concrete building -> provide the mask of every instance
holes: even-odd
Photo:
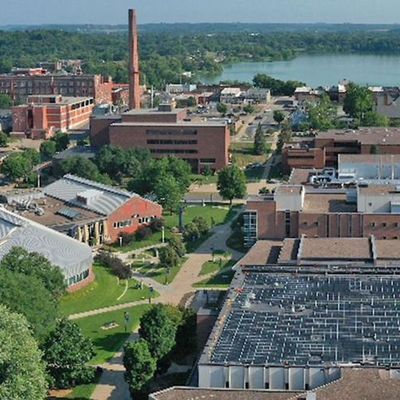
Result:
[[[66,131],[72,129],[81,128],[88,125],[94,106],[94,99],[90,97],[64,97],[60,95],[33,95],[28,97],[28,104],[17,106],[12,108],[13,132],[22,133],[33,139],[48,139],[54,136],[57,131]]]
[[[247,90],[244,95],[244,102],[248,103],[263,104],[270,103],[271,99],[271,93],[270,89],[257,88],[253,87]]]
[[[319,133],[313,138],[306,138],[287,144],[283,150],[283,167],[286,173],[289,173],[292,168],[314,168],[318,169],[326,167],[336,167],[338,164],[338,158],[339,154],[400,154],[400,128],[361,128],[357,130],[331,130]]]
[[[113,115],[102,117],[94,116],[91,120],[91,142],[94,146],[99,147],[108,144],[116,145],[125,148],[147,148],[155,158],[174,156],[183,159],[188,162],[196,173],[203,171],[207,166],[214,170],[219,170],[228,165],[229,157],[230,134],[228,127],[225,123],[214,123],[210,122],[194,123],[186,120],[186,109],[175,109],[168,105],[161,107],[157,110],[148,109],[144,110],[131,110],[121,115]]]
[[[241,98],[242,92],[241,88],[235,87],[227,87],[222,90],[220,94],[220,102],[226,104],[237,104],[241,103],[242,99]]]
[[[75,290],[84,286],[93,280],[92,265],[92,252],[90,247],[64,235],[54,230],[0,207],[0,239],[2,244],[0,247],[0,259],[4,257],[13,247],[21,247],[30,252],[36,252],[44,256],[53,264],[59,267],[65,277],[66,283],[70,290]]]
[[[20,211],[29,219],[72,237],[91,246],[117,242],[122,233],[133,234],[141,227],[149,225],[154,219],[162,217],[162,207],[157,204],[138,195],[71,175],[66,175],[61,179],[47,186],[42,190],[37,190],[3,194],[1,200],[11,209]]]
[[[273,391],[288,391],[315,394],[319,400],[333,382],[338,382],[337,388],[340,394],[340,382],[355,369],[369,374],[370,368],[385,370],[388,378],[399,379],[400,343],[398,333],[398,321],[400,306],[397,298],[400,293],[399,254],[397,250],[391,263],[378,264],[373,261],[374,252],[372,239],[340,239],[338,244],[336,239],[304,239],[294,251],[296,262],[282,260],[279,264],[253,265],[242,265],[236,274],[223,307],[198,364],[198,387],[237,390],[246,389],[252,391],[262,390]],[[338,392],[334,391],[329,398],[338,398]],[[387,242],[383,241],[385,247],[381,252],[385,255]],[[342,398],[354,399],[358,397],[347,396]],[[300,253],[302,263],[297,262]],[[352,243],[360,240],[364,243]]]
[[[188,83],[182,83],[178,84],[167,84],[165,88],[165,90],[167,93],[175,95],[176,94],[181,94],[194,92],[197,88],[197,85]]]
[[[13,73],[5,74],[0,74],[0,93],[6,94],[12,97],[14,101],[25,103],[29,95],[59,95],[71,97],[90,97],[94,99],[97,104],[112,102],[112,92],[114,85],[110,77],[105,78],[99,75],[82,74],[78,75],[68,74],[51,74],[42,69],[35,70],[30,69],[18,70]]]

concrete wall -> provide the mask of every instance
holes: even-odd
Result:
[[[243,389],[247,388],[252,389],[294,390],[301,390],[312,389],[336,380],[340,377],[340,368],[302,367],[286,367],[278,366],[274,367],[233,365],[227,366],[203,364],[199,364],[198,368],[199,376],[199,387],[210,388],[226,388]]]

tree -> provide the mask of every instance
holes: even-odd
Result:
[[[361,122],[363,126],[380,127],[386,127],[390,125],[390,119],[387,117],[383,115],[373,111],[369,111],[367,112],[366,112],[362,121],[359,122]]]
[[[58,300],[63,294],[64,296],[66,287],[64,280],[64,276],[59,267],[51,264],[47,258],[40,254],[32,251],[31,253],[20,247],[14,247],[4,256],[0,262],[0,269],[3,268],[10,271],[23,274],[27,276],[32,276],[38,278],[43,284],[46,289]]]
[[[344,100],[343,110],[350,116],[353,118],[359,119],[361,124],[367,112],[373,112],[374,105],[373,94],[367,87],[363,87],[352,83],[348,86],[346,96]]]
[[[156,372],[157,362],[149,350],[149,344],[144,340],[142,339],[135,342],[127,343],[124,348],[123,363],[126,370],[124,377],[129,386],[130,391],[133,397],[137,392],[141,392],[151,380]]]
[[[32,166],[34,166],[40,163],[40,154],[37,150],[32,148],[29,148],[25,150],[24,149],[23,156],[26,158],[30,160]]]
[[[53,328],[58,314],[58,304],[50,292],[45,288],[40,280],[35,277],[0,269],[0,303],[7,306],[10,310],[24,315],[32,328],[35,336],[41,342]]]
[[[168,240],[168,243],[171,248],[173,248],[179,257],[183,257],[186,253],[186,248],[184,243],[182,240],[181,236],[177,234],[173,234]]]
[[[244,173],[237,165],[233,164],[224,168],[218,173],[218,177],[217,188],[220,194],[224,199],[228,199],[231,205],[234,198],[243,198],[246,194],[246,178]]]
[[[44,160],[44,161],[52,159],[57,150],[56,149],[56,144],[54,141],[50,140],[49,140],[41,143],[40,148],[40,152],[42,160]]]
[[[175,344],[175,338],[177,330],[177,327],[170,318],[164,306],[159,304],[150,309],[141,317],[140,324],[139,334],[141,338],[147,341],[150,352],[156,360],[160,360],[168,354],[173,348]]]
[[[67,149],[70,143],[70,139],[68,134],[60,131],[55,134],[55,136],[50,140],[53,140],[55,142],[56,146],[56,151],[59,152],[63,151],[63,150]]]
[[[209,232],[210,228],[208,221],[203,217],[201,216],[197,216],[192,220],[193,224],[195,224],[198,230],[201,235],[205,235]]]
[[[226,104],[220,103],[218,103],[217,106],[217,111],[223,115],[223,116],[227,113],[228,109]]]
[[[285,118],[285,114],[282,111],[278,110],[274,110],[273,113],[273,118],[275,122],[279,125],[283,122]]]
[[[261,126],[261,124],[258,124],[255,135],[254,140],[254,148],[253,150],[255,155],[261,155],[265,154],[267,149],[265,136]]]
[[[0,109],[8,109],[12,107],[13,106],[13,102],[11,97],[5,94],[1,93],[0,94]]]
[[[8,146],[9,141],[9,137],[4,131],[3,133],[0,129],[0,147],[4,147]]]
[[[332,103],[330,99],[327,95],[323,95],[319,102],[315,103],[311,103],[307,104],[306,109],[307,110],[309,127],[313,129],[322,130],[326,130],[330,129],[334,127],[337,116],[337,109]]]
[[[277,79],[271,77],[265,74],[257,74],[253,79],[254,86],[262,88],[266,88],[270,89],[273,95],[278,95],[293,96],[294,92],[297,87],[305,86],[304,82],[294,81],[284,81]]]
[[[59,389],[72,387],[81,384],[87,383],[93,381],[95,369],[86,365],[94,355],[93,345],[90,339],[85,337],[77,324],[64,318],[57,322],[56,328],[49,335],[42,346],[44,354],[43,358],[47,365],[47,370],[51,378],[51,386]]]
[[[192,241],[198,239],[201,235],[197,226],[197,225],[192,222],[185,225],[184,235],[186,241]]]
[[[255,112],[255,108],[254,105],[250,104],[248,104],[243,107],[243,111],[248,114],[251,114]]]
[[[91,180],[99,182],[105,184],[110,184],[111,182],[110,178],[106,175],[102,175],[99,171],[96,165],[91,161],[81,156],[75,156],[58,163],[54,167],[54,174],[57,176],[62,176],[66,174],[72,174]]]
[[[155,183],[154,188],[154,192],[157,197],[157,201],[163,206],[163,208],[172,212],[177,210],[181,201],[182,201],[183,197],[181,190],[177,181],[173,176],[167,175],[159,176]]]
[[[30,159],[24,157],[23,153],[13,153],[7,157],[3,162],[1,169],[4,174],[12,181],[17,181],[26,178],[31,171],[33,166]]]
[[[169,270],[179,264],[180,260],[180,258],[176,250],[171,246],[166,246],[168,247],[163,247],[159,249],[159,255],[160,265],[168,269]]]
[[[0,399],[27,400],[38,400],[47,398],[47,384],[44,364],[41,359],[41,355],[36,342],[32,336],[31,332],[25,317],[19,314],[13,313],[3,305],[0,305]]]

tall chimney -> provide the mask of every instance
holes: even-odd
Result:
[[[136,11],[130,8],[129,13],[129,109],[140,109],[140,100],[141,96],[140,91],[140,78],[139,67],[138,44],[137,26],[136,17]]]

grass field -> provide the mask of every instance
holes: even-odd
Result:
[[[213,273],[226,269],[231,266],[232,266],[237,262],[234,260],[229,260],[220,258],[214,262],[210,260],[203,264],[199,275],[207,275]]]
[[[119,350],[131,332],[137,329],[141,317],[145,311],[149,309],[150,305],[138,305],[138,306],[101,314],[80,319],[75,321],[81,328],[84,334],[93,341],[96,355],[91,361],[91,364],[101,364],[111,359],[115,353]],[[107,330],[101,329],[104,325],[113,321],[119,325],[115,328]],[[130,318],[127,327],[127,332],[125,332],[125,327],[124,312],[129,312]]]
[[[204,280],[193,285],[193,287],[198,288],[212,288],[227,289],[229,288],[235,272],[230,270],[225,270],[215,275],[210,278]]]
[[[181,268],[184,262],[188,259],[184,257],[179,265],[172,268],[169,272],[169,275],[167,269],[156,264],[147,263],[143,263],[133,264],[135,269],[142,274],[156,281],[161,284],[168,284],[172,282]]]
[[[232,215],[232,211],[227,208],[223,208],[215,206],[196,206],[190,207],[190,206],[185,209],[183,220],[185,225],[189,223],[196,217],[199,216],[206,218],[209,223],[214,222],[216,225],[224,223],[228,221]],[[116,245],[114,247],[117,251],[126,252],[142,248],[156,245],[161,243],[161,232],[156,232],[149,239],[138,241],[134,241],[130,244],[126,246],[120,247]],[[165,239],[169,238],[171,234],[171,229],[179,226],[179,218],[178,214],[163,215],[165,222]],[[188,251],[191,251],[199,246],[207,237],[203,237],[200,241],[197,241],[188,245]]]
[[[242,142],[240,143],[232,143],[230,148],[232,155],[232,160],[240,167],[244,167],[250,164],[257,163],[264,163],[268,157],[267,154],[263,155],[255,155],[253,150],[254,146],[253,142]],[[268,148],[268,154],[270,151],[270,145],[267,144]]]
[[[114,305],[119,304],[146,299],[151,295],[154,297],[158,295],[155,291],[151,294],[149,287],[144,287],[143,289],[137,288],[138,282],[134,280],[124,281],[119,281],[116,276],[112,274],[110,270],[104,266],[99,264],[94,264],[94,272],[96,277],[95,281],[88,286],[74,293],[68,294],[62,298],[60,306],[62,314],[67,315],[83,312]]]

